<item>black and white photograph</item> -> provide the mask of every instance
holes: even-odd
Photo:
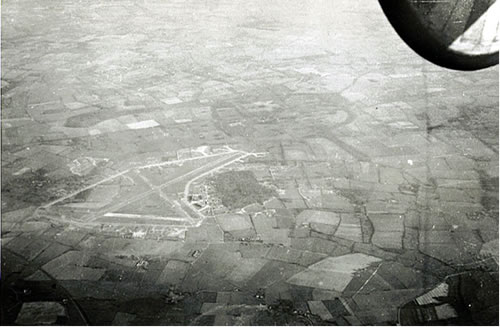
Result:
[[[147,326],[499,326],[499,92],[500,0],[1,0],[1,216],[0,325],[57,326],[118,325]]]

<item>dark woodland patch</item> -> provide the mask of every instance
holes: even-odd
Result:
[[[262,203],[273,196],[277,196],[276,190],[260,184],[257,180],[252,171],[229,171],[216,175],[210,180],[210,184],[215,188],[216,194],[221,200],[223,205],[230,209],[241,208],[253,203]]]

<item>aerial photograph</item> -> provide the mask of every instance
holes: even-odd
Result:
[[[1,262],[0,325],[196,325],[200,326],[339,325],[499,325],[499,88],[500,0],[1,0]]]

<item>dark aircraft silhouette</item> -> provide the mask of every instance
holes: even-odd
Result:
[[[379,0],[382,9],[399,36],[419,55],[433,63],[443,67],[458,70],[477,70],[498,64],[500,3],[495,0]]]

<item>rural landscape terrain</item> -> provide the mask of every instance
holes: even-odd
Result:
[[[413,53],[394,32],[375,1],[361,0],[282,1],[44,0],[8,0],[2,2],[1,79],[1,324],[118,325],[376,325],[467,324],[498,325],[499,66],[474,72],[451,71],[430,64]]]

